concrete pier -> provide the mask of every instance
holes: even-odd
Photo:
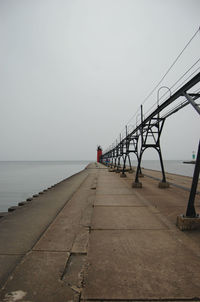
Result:
[[[0,219],[0,280],[1,286],[0,301],[5,302],[19,301],[24,302],[107,301],[200,301],[200,229],[183,232],[177,228],[176,223],[177,216],[185,213],[188,199],[191,178],[167,174],[167,180],[170,184],[170,188],[162,189],[158,187],[160,172],[143,169],[142,188],[132,188],[134,174],[126,173],[127,178],[121,178],[119,174],[109,172],[105,166],[93,163],[81,172],[58,184],[34,198],[7,215]],[[196,197],[196,211],[200,214],[200,195]]]

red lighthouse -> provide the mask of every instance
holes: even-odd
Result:
[[[97,149],[97,162],[100,162],[102,154],[102,150],[100,146],[98,146]]]

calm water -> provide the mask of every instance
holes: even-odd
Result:
[[[193,164],[184,164],[183,161],[179,160],[166,160],[165,159],[164,164],[165,171],[170,173],[177,174],[181,175],[188,176],[192,177],[193,175],[195,165]],[[141,166],[148,169],[158,170],[161,171],[160,164],[160,162],[156,160],[143,160]],[[133,163],[135,165],[137,164],[135,160]]]
[[[21,201],[25,201],[29,197],[66,178],[84,169],[89,162],[87,161],[48,161],[32,162],[0,162],[0,211],[7,211],[8,207],[17,205]]]
[[[8,207],[16,205],[21,201],[25,201],[29,197],[66,178],[82,170],[90,162],[84,161],[48,161],[44,162],[0,162],[0,211],[7,211]],[[165,167],[167,172],[189,176],[193,176],[194,165],[190,164],[183,164],[182,161],[164,161]],[[142,167],[156,170],[160,170],[160,165],[159,161],[144,160],[142,163]],[[136,165],[135,161],[132,165]]]

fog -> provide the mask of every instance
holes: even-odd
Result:
[[[1,147],[0,160],[94,160],[96,156],[96,147],[100,144],[104,150],[119,138],[119,134],[125,129],[125,125],[134,125],[137,115],[133,116],[146,97],[159,81],[200,26],[200,0],[52,0],[0,0],[0,38],[1,42],[0,53],[0,128]],[[164,159],[192,159],[192,151],[196,151],[199,138],[199,116],[192,106],[189,105],[166,120],[161,141]],[[161,85],[170,86],[200,57],[200,33],[199,31],[183,54],[163,81]],[[144,110],[148,109],[156,100],[157,90],[144,104]],[[149,159],[157,159],[157,154],[147,151],[144,158]]]

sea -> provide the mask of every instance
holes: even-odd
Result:
[[[18,202],[25,201],[29,197],[67,178],[83,169],[88,165],[89,161],[0,161],[0,212],[6,212],[10,206],[16,206]],[[181,161],[173,160],[165,160],[164,164],[166,172],[188,176],[193,176],[194,166],[193,164],[185,164]],[[144,160],[142,163],[142,167],[155,170],[160,170],[160,163],[156,160]],[[133,161],[133,165],[138,164]]]
[[[88,165],[89,161],[0,161],[0,212],[4,212],[8,210],[8,208],[12,206],[16,206],[20,201],[24,201],[33,195],[38,193],[59,182],[84,169]]]

